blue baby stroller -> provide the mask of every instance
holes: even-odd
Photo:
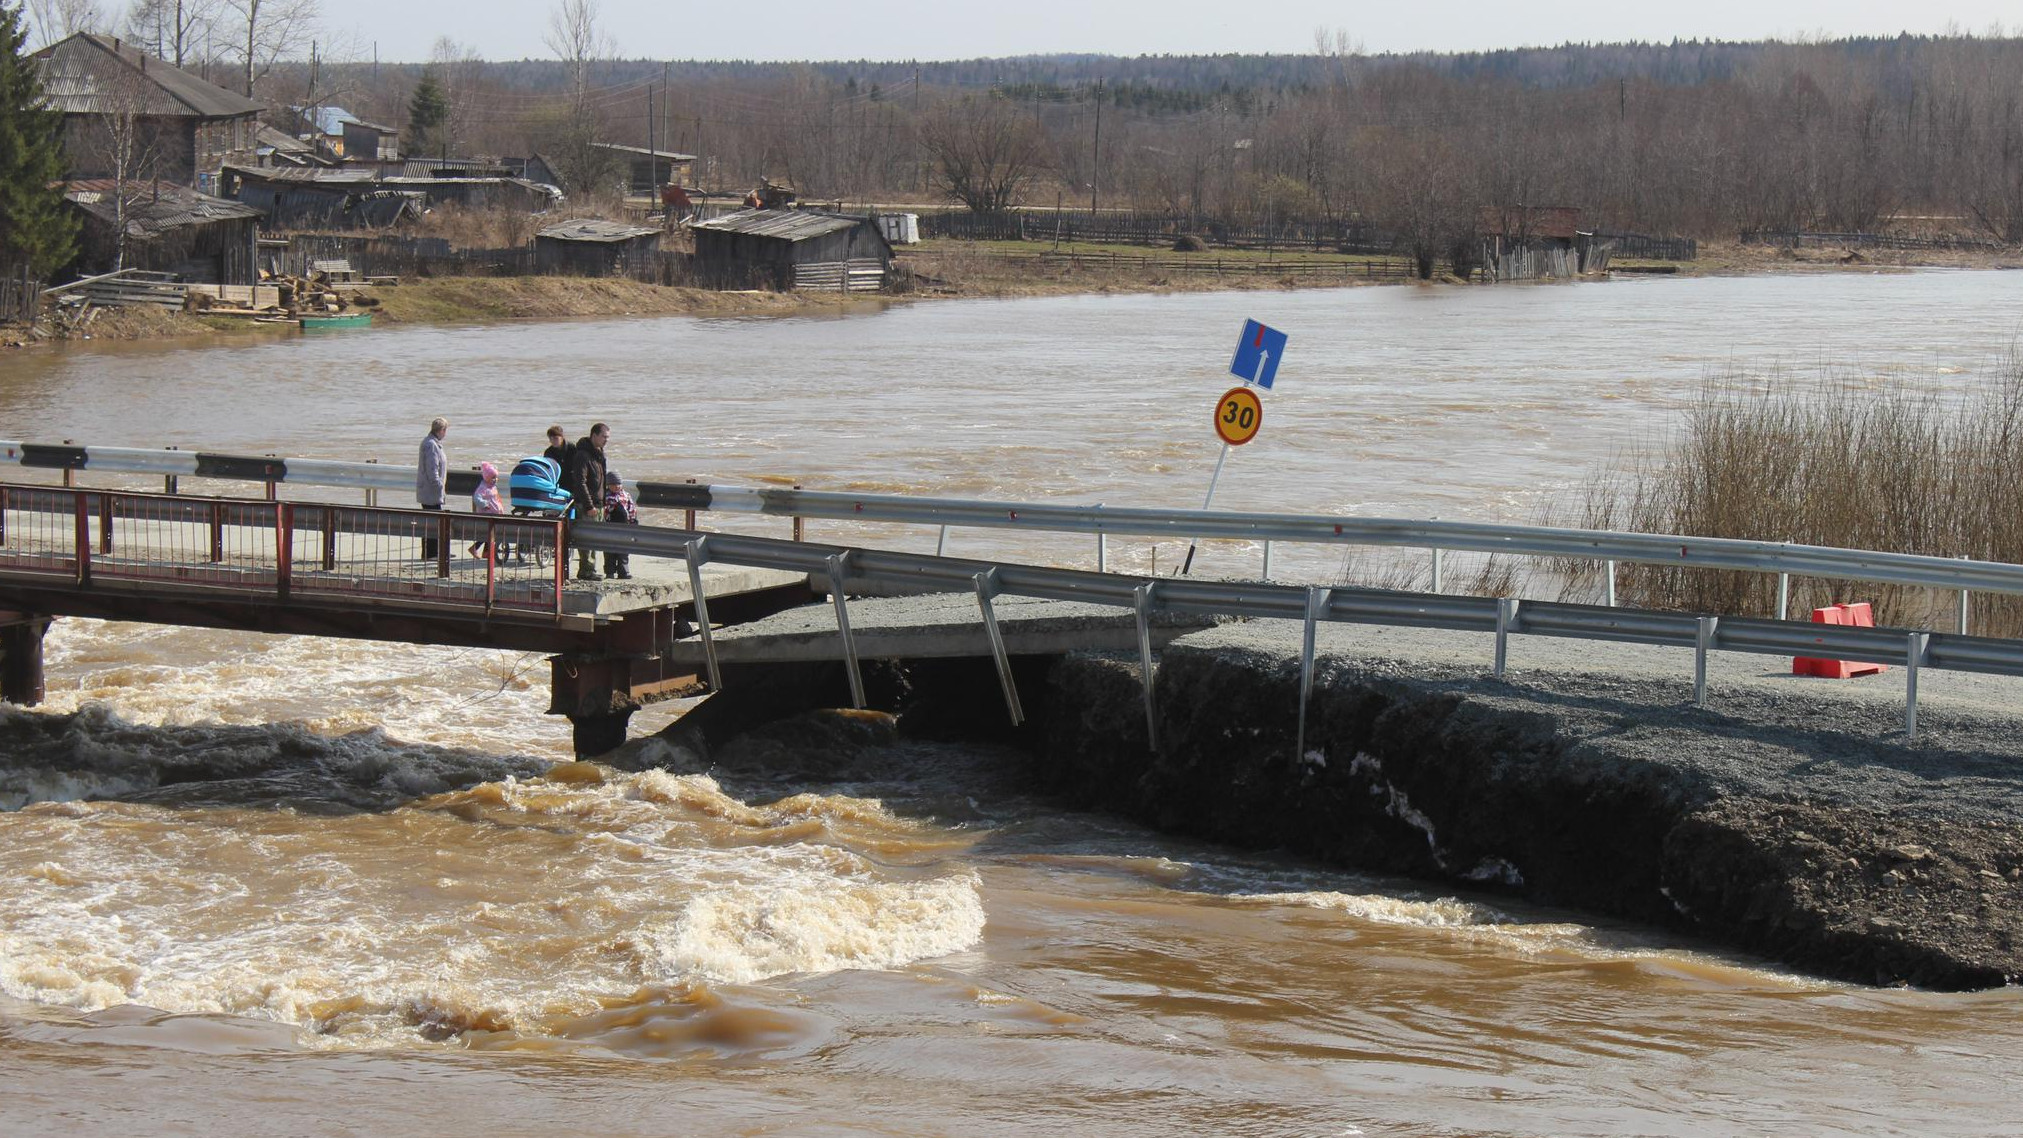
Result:
[[[530,456],[517,462],[508,479],[509,504],[513,515],[538,517],[544,519],[569,519],[574,517],[574,498],[559,485],[561,467],[555,460],[542,456]],[[544,564],[545,544],[537,538],[521,544],[533,548],[537,567]]]

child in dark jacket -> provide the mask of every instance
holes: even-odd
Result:
[[[619,475],[614,472],[607,472],[604,479],[606,497],[605,518],[607,522],[626,524],[638,524],[636,508]],[[630,580],[629,563],[629,554],[607,551],[604,555],[604,572],[607,577]]]

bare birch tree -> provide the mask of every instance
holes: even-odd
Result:
[[[39,46],[47,46],[77,33],[98,31],[106,24],[97,0],[26,0],[27,11],[37,33],[33,41]]]
[[[242,70],[243,93],[250,98],[254,95],[256,83],[270,73],[278,61],[301,54],[314,37],[318,13],[318,0],[226,0],[228,7],[238,18],[236,50]]]
[[[219,0],[134,0],[126,15],[126,30],[128,37],[151,48],[153,54],[179,68],[184,68],[194,61],[201,47],[209,37],[219,13]]]

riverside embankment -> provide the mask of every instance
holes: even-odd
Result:
[[[1903,738],[1900,672],[1843,682],[1787,676],[1776,658],[1716,656],[1707,708],[1691,706],[1690,655],[1633,646],[1519,640],[1507,683],[1487,677],[1488,648],[1482,635],[1394,629],[1325,629],[1304,749],[1296,747],[1299,626],[1261,621],[1192,635],[1168,646],[1156,675],[1158,748],[1149,749],[1136,661],[1070,656],[1052,671],[1035,757],[1044,785],[1075,803],[1118,811],[1170,832],[1303,854],[1345,867],[1399,873],[1662,926],[1763,955],[1813,974],[1871,984],[1969,990],[2012,983],[2023,973],[2023,725],[2014,712],[2019,681],[1949,673],[1921,686],[1920,736]]]

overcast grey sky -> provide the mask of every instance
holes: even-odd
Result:
[[[1945,31],[1950,27],[1982,34],[2001,21],[2023,26],[2023,5],[2013,0],[1724,0],[1655,4],[1624,0],[1345,3],[1319,0],[954,0],[777,0],[707,5],[659,0],[601,0],[602,22],[625,57],[693,59],[945,59],[1061,52],[1122,53],[1311,52],[1316,28],[1341,29],[1369,51],[1472,50],[1581,41],[1727,39]],[[438,35],[448,35],[492,60],[551,56],[542,41],[554,0],[324,0],[325,23],[356,35],[368,53],[375,42],[382,60],[422,60]]]

